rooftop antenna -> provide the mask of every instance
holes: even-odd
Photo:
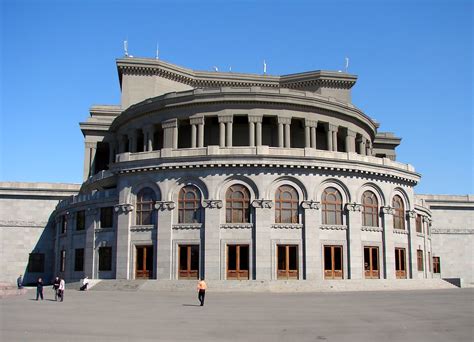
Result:
[[[263,60],[263,73],[266,74],[267,72],[267,65],[265,60]]]
[[[349,62],[349,58],[347,57],[345,57],[345,73],[348,73]]]
[[[129,41],[125,40],[123,42],[124,53],[125,57],[129,57],[128,50],[128,42]]]
[[[156,53],[156,57],[155,55],[156,60],[159,60],[159,43],[157,41]]]

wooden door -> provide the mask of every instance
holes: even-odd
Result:
[[[153,246],[136,246],[136,254],[135,267],[136,271],[135,276],[136,279],[151,279],[153,275],[153,270],[152,272],[153,264]]]
[[[277,279],[298,279],[298,245],[277,245]]]
[[[249,245],[227,245],[227,279],[245,280],[249,279]]]
[[[379,256],[378,247],[364,247],[364,268],[365,278],[370,279],[377,279],[380,277],[379,262]]]
[[[343,253],[342,246],[324,246],[324,275],[325,279],[343,279]]]
[[[179,279],[199,279],[199,245],[180,245],[178,253],[179,257],[178,264],[179,265],[178,276]]]
[[[406,279],[407,275],[406,270],[406,253],[404,248],[395,248],[395,257],[396,277],[398,279]]]

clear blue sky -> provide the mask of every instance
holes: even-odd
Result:
[[[346,55],[350,58],[349,72],[359,75],[359,79],[353,90],[353,103],[382,124],[380,130],[393,132],[404,139],[397,151],[399,161],[412,164],[423,177],[416,189],[416,193],[459,194],[473,193],[473,1],[450,0],[440,1],[294,1],[280,2],[260,1],[39,1],[3,0],[1,6],[1,130],[0,181],[82,182],[83,140],[78,123],[87,119],[89,107],[94,104],[119,104],[120,94],[115,59],[123,55],[122,42],[128,37],[129,52],[135,56],[154,57],[157,40],[160,46],[160,56],[163,60],[194,69],[209,70],[215,65],[226,71],[230,65],[235,72],[261,73],[263,58],[267,61],[268,73],[278,75],[319,69],[336,70],[343,68]]]

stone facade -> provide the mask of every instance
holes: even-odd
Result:
[[[378,124],[351,103],[351,89],[358,78],[354,75],[324,71],[278,76],[193,71],[158,60],[127,58],[117,60],[123,102],[117,106],[93,106],[89,120],[80,124],[85,139],[84,182],[77,194],[57,204],[49,222],[56,228],[48,241],[56,254],[49,268],[69,281],[87,276],[99,279],[133,279],[141,277],[164,280],[203,277],[213,280],[247,279],[262,280],[291,279],[321,280],[325,279],[404,278],[430,278],[434,276],[431,261],[434,252],[432,229],[433,209],[414,195],[414,188],[421,177],[412,166],[397,162],[395,150],[402,140],[391,133],[378,131]]]

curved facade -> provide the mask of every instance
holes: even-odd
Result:
[[[194,71],[156,60],[127,58],[117,60],[122,96],[121,106],[96,106],[91,108],[91,117],[81,125],[85,140],[84,182],[78,195],[61,202],[55,211],[56,229],[56,272],[68,279],[78,279],[83,277],[129,279],[141,278],[162,279],[195,279],[200,276],[223,280],[331,279],[432,278],[431,255],[430,210],[415,204],[414,187],[420,178],[412,166],[396,162],[395,149],[401,140],[390,133],[378,132],[378,124],[351,103],[350,90],[357,80],[356,76],[343,73],[320,71],[281,76],[256,75]]]

